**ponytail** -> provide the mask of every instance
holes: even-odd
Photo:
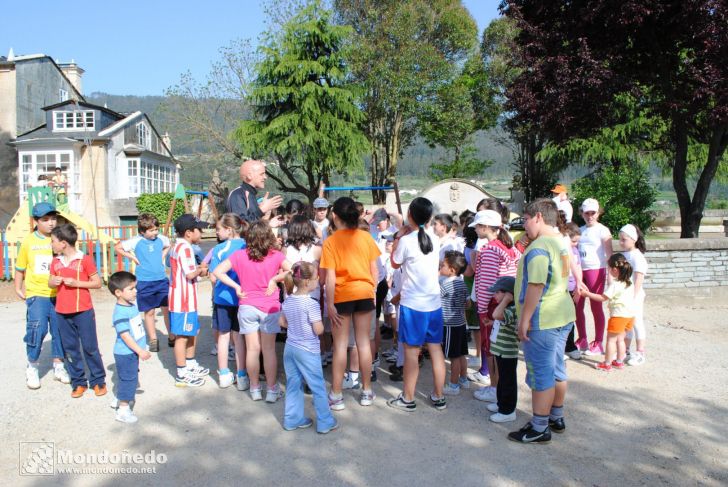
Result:
[[[420,225],[418,232],[418,242],[421,252],[426,255],[433,251],[433,247],[432,242],[430,237],[425,230],[423,225]]]
[[[497,239],[504,245],[509,249],[513,247],[514,243],[508,231],[504,227],[500,227],[498,230]]]
[[[631,278],[633,270],[631,265],[622,253],[615,253],[609,258],[608,262],[609,268],[614,268],[618,270],[617,280],[625,283],[628,288],[632,285]]]
[[[643,254],[647,253],[646,252],[646,244],[645,240],[644,235],[640,229],[635,224],[635,228],[637,231],[638,238],[635,242],[635,247]]]
[[[431,238],[425,231],[424,226],[431,218],[433,211],[433,205],[428,199],[421,197],[417,197],[410,203],[409,210],[410,219],[419,227],[418,232],[418,242],[421,252],[426,255],[433,251],[433,246]]]

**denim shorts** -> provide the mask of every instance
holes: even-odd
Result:
[[[562,382],[567,380],[566,366],[563,358],[566,341],[570,332],[574,325],[573,322],[561,327],[543,330],[532,330],[528,332],[529,340],[523,342],[524,357],[527,369],[526,382],[533,391],[544,391],[555,386],[555,382]]]
[[[245,335],[254,333],[258,331],[269,334],[278,334],[281,330],[279,323],[279,312],[265,313],[257,308],[249,305],[241,305],[238,309],[238,320],[241,334]]]
[[[400,304],[399,329],[399,340],[404,343],[410,346],[420,346],[426,343],[434,343],[441,344],[443,337],[443,317],[441,308],[431,311],[417,311]]]

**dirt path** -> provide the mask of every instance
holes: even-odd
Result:
[[[390,383],[383,364],[374,390],[378,396],[373,407],[362,408],[347,394],[345,411],[336,414],[343,428],[327,436],[317,435],[313,429],[285,433],[281,426],[283,404],[252,403],[248,395],[234,389],[220,390],[212,379],[199,390],[176,389],[173,384],[171,350],[165,347],[140,369],[142,392],[138,397],[139,424],[128,426],[114,421],[108,397],[71,399],[69,388],[53,381],[48,359],[49,343],[43,348],[42,389],[30,392],[24,384],[24,304],[7,298],[7,285],[0,286],[0,312],[5,318],[0,334],[5,382],[0,400],[0,482],[4,485],[46,485],[48,477],[19,475],[19,463],[27,464],[29,449],[44,446],[20,442],[52,442],[57,459],[88,454],[128,455],[154,453],[166,455],[166,463],[98,465],[104,467],[156,468],[153,477],[138,476],[160,485],[197,486],[201,484],[298,485],[474,485],[699,485],[718,486],[728,484],[728,405],[728,341],[726,337],[728,306],[709,301],[686,305],[677,300],[648,301],[649,362],[644,366],[607,374],[595,372],[588,361],[569,362],[570,388],[566,409],[568,430],[564,435],[555,435],[551,445],[521,445],[506,441],[506,433],[521,426],[528,418],[531,397],[521,384],[517,423],[498,425],[488,422],[485,404],[474,400],[470,392],[449,400],[447,411],[439,412],[428,407],[425,398],[430,389],[430,368],[425,364],[418,389],[418,409],[413,415],[389,409],[384,402],[398,393],[402,383]],[[113,302],[107,292],[94,293],[100,341],[110,384],[116,380],[112,351],[114,334],[109,321]],[[83,468],[85,464],[56,463],[53,485],[120,485],[134,478],[120,473],[59,474],[63,467]],[[210,349],[209,312],[207,306],[198,357],[205,366],[216,368]],[[209,302],[209,287],[203,284],[203,302]]]

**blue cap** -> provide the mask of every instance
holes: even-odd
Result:
[[[500,291],[507,292],[513,294],[515,285],[515,278],[510,276],[503,276],[498,279],[488,290],[494,293]]]
[[[37,219],[50,214],[58,214],[58,212],[53,204],[48,202],[39,202],[33,206],[32,211],[32,217]]]

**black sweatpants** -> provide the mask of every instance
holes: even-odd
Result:
[[[505,358],[495,355],[498,371],[498,382],[496,392],[497,402],[499,409],[499,413],[504,414],[510,414],[514,412],[516,407],[518,394],[517,377],[517,368],[518,358]]]

